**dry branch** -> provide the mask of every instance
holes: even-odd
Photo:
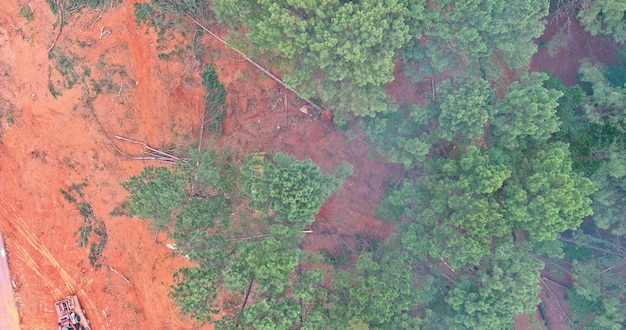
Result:
[[[56,0],[57,7],[59,12],[60,22],[59,26],[59,30],[54,39],[52,43],[47,52],[48,54],[51,52],[55,45],[59,37],[62,32],[63,24],[63,13],[62,6],[59,0]]]
[[[542,278],[541,276],[540,280],[544,286],[550,293],[554,298],[556,302],[558,307],[570,324],[573,324],[572,320],[570,319],[568,315],[564,310],[559,300],[559,299],[551,289],[545,281],[543,276]]]
[[[433,76],[431,74],[431,84],[432,94],[432,98],[433,102],[436,101],[436,96],[434,80]]]
[[[250,236],[244,237],[242,237],[227,239],[229,241],[236,241],[252,239],[258,238],[262,238],[270,236],[270,234],[261,234],[257,235]],[[300,231],[300,232],[306,234],[310,234],[314,232],[311,230],[302,230],[304,231]]]
[[[282,86],[292,92],[322,113],[323,109],[319,106],[307,98],[305,98],[292,88],[286,85],[281,79],[277,77],[268,70],[248,57],[246,54],[234,47],[214,33],[205,26],[192,17],[191,15],[187,14],[187,18],[188,17],[198,26],[213,37],[226,46],[232,49],[237,53],[243,57],[246,61],[253,65]]]
[[[102,27],[100,32],[99,39],[101,40],[102,38],[111,34],[111,30],[107,29],[106,29],[103,27]]]
[[[92,30],[93,26],[102,18],[104,10],[97,9],[94,11],[98,14],[96,18],[89,24],[88,29],[91,30]]]
[[[138,141],[115,135],[115,138],[123,141],[144,146],[146,156],[140,156],[130,157],[134,160],[151,160],[173,164],[180,163],[178,162],[186,163],[187,159],[180,158],[171,154],[162,151],[151,147],[144,142]]]
[[[577,241],[576,240],[564,237],[560,237],[559,240],[575,244],[581,246],[585,247],[598,251],[609,254],[622,257],[626,257],[626,253],[625,253],[621,251],[617,251],[603,248],[598,246]]]
[[[127,283],[131,288],[134,287],[128,278],[127,278],[120,273],[112,267],[109,267],[109,269],[119,276],[125,281],[127,282]]]

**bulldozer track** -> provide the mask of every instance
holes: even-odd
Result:
[[[65,296],[69,292],[76,293],[76,286],[74,280],[60,264],[52,254],[40,241],[32,232],[23,218],[18,215],[16,210],[12,204],[8,202],[4,196],[0,194],[0,218],[6,219],[0,223],[0,229],[4,232],[19,236],[12,240],[11,248],[17,258],[30,269],[31,269],[36,276],[40,278],[53,294],[55,299],[59,299]],[[38,252],[43,258],[46,261],[57,270],[59,275],[65,286],[63,290],[59,288],[56,282],[42,272],[38,264],[28,250]],[[86,295],[82,295],[82,298],[89,310],[96,311],[97,307]]]

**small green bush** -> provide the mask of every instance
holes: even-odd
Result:
[[[223,84],[218,79],[218,75],[214,67],[208,65],[201,75],[203,85],[206,93],[205,98],[205,111],[204,120],[209,123],[209,130],[213,131],[217,133],[221,133],[221,127],[223,119],[226,114],[226,91]]]

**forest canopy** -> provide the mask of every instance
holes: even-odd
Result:
[[[606,34],[623,44],[626,10],[620,1],[470,0],[304,1],[299,0],[215,1],[213,8],[217,22],[228,25],[230,37],[261,61],[281,72],[285,83],[332,111],[349,139],[357,137],[370,145],[372,157],[401,166],[403,175],[388,182],[376,216],[395,225],[396,233],[381,241],[367,237],[354,237],[354,246],[345,241],[343,254],[301,249],[303,234],[316,220],[316,212],[352,172],[352,165],[343,165],[326,174],[310,159],[301,160],[282,153],[255,152],[236,160],[226,151],[189,149],[190,160],[171,169],[150,167],[123,184],[130,194],[129,214],[152,220],[155,229],[170,231],[181,251],[199,266],[180,269],[171,295],[185,313],[203,322],[216,322],[219,328],[282,329],[391,329],[457,329],[512,328],[514,315],[535,312],[543,277],[552,276],[557,268],[574,283],[567,293],[575,316],[571,326],[580,326],[586,317],[597,328],[618,328],[626,326],[623,310],[618,310],[625,296],[618,279],[623,275],[621,243],[625,230],[626,150],[623,139],[626,72],[624,58],[608,65],[589,58],[581,63],[577,84],[569,87],[549,72],[528,72],[531,58],[539,46],[533,41],[542,34],[547,17],[560,9],[581,23],[590,35]],[[389,83],[403,73],[419,86],[430,86],[416,91],[417,101],[392,102],[385,91]],[[222,101],[225,92],[214,71],[207,69],[203,75],[206,91]],[[189,1],[174,9],[196,16],[199,3]],[[231,312],[217,321],[211,319],[221,309]],[[358,125],[347,126],[349,114],[355,114]],[[219,102],[218,115],[226,108]]]

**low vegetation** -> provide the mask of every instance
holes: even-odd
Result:
[[[89,246],[89,253],[88,258],[92,268],[98,268],[102,266],[100,260],[108,238],[105,224],[103,220],[95,216],[92,206],[86,201],[84,193],[81,190],[87,186],[86,182],[79,184],[73,184],[65,191],[62,187],[60,190],[66,201],[75,206],[82,218],[82,222],[74,236],[78,236],[77,245],[82,248]]]

